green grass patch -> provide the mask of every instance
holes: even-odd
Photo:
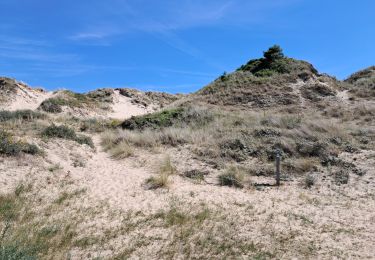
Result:
[[[76,141],[77,143],[82,144],[86,144],[92,148],[94,148],[94,144],[91,138],[87,136],[81,135],[77,135],[74,129],[68,127],[63,125],[59,126],[52,124],[52,125],[48,127],[42,132],[42,136],[50,138],[58,138]]]

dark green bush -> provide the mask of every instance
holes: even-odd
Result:
[[[305,78],[312,74],[318,74],[317,70],[310,64],[306,62],[293,59],[285,57],[282,50],[279,46],[275,45],[270,48],[264,52],[264,57],[259,59],[254,59],[250,60],[247,64],[241,66],[238,70],[241,71],[248,71],[257,77],[264,78],[273,76],[279,74],[284,74],[293,73],[301,78]]]
[[[35,145],[24,142],[19,141],[15,141],[12,135],[4,131],[0,131],[0,154],[6,155],[9,156],[16,156],[20,154],[21,153],[25,153],[34,155],[39,153],[40,149]]]
[[[266,51],[264,52],[264,56],[266,60],[270,61],[274,61],[279,59],[284,58],[283,50],[282,49],[279,45],[275,45],[271,47]]]
[[[93,142],[91,138],[86,136],[78,136],[74,130],[68,127],[63,125],[61,126],[57,126],[53,124],[52,125],[48,127],[42,132],[42,136],[52,138],[58,138],[76,141],[77,143],[82,144],[86,144],[93,148],[94,146]]]
[[[8,245],[1,245],[0,243],[0,260],[35,260],[38,258],[37,257],[33,255],[33,254],[16,244]]]
[[[145,115],[141,116],[134,116],[129,119],[124,121],[121,125],[122,128],[130,130],[142,130],[146,128],[151,128],[155,129],[172,126],[174,122],[175,122],[181,118],[184,110],[183,108],[178,108],[176,109],[172,109],[150,114]]]
[[[68,127],[63,125],[61,126],[57,126],[53,124],[45,129],[42,133],[43,136],[48,137],[53,137],[65,139],[75,140],[76,138],[76,134],[74,130]]]
[[[10,111],[2,110],[4,111],[0,111],[0,122],[3,122],[11,120],[21,120],[30,121],[34,119],[42,119],[46,117],[46,115],[39,112],[34,111],[30,110],[22,110]]]
[[[304,184],[305,188],[310,188],[315,185],[316,180],[315,176],[310,173],[306,175],[304,180]]]
[[[154,129],[158,129],[173,126],[183,126],[189,124],[194,123],[195,126],[200,126],[208,123],[213,119],[213,115],[209,111],[204,109],[194,108],[188,107],[190,108],[174,108],[150,114],[139,116],[134,116],[129,119],[125,120],[121,125],[122,129],[135,130],[143,130],[147,128]]]
[[[50,113],[61,113],[62,111],[62,106],[66,105],[66,101],[64,99],[58,98],[50,98],[45,100],[44,100],[41,104],[39,108],[44,111]]]
[[[77,142],[80,144],[85,144],[93,148],[94,146],[94,144],[91,138],[92,137],[85,136],[81,135],[83,136],[77,136],[75,140]]]

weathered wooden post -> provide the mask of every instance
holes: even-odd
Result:
[[[277,149],[276,154],[276,185],[279,186],[280,186],[280,168],[281,154],[279,149]]]

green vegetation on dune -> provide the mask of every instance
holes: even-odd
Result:
[[[255,59],[251,60],[232,73],[227,74],[225,73],[217,79],[196,93],[193,98],[202,102],[219,105],[241,106],[259,108],[265,108],[275,106],[281,106],[298,105],[300,101],[298,94],[291,85],[303,82],[308,82],[308,80],[315,80],[318,78],[324,81],[330,81],[337,89],[339,84],[334,78],[324,75],[320,75],[312,65],[307,62],[286,57],[279,46],[275,45],[265,52],[263,58]]]
[[[76,141],[80,144],[86,144],[92,148],[94,148],[94,144],[91,138],[87,136],[81,135],[77,135],[73,128],[72,129],[68,127],[63,125],[59,126],[52,124],[52,125],[44,129],[41,135],[45,137],[52,138],[58,138]]]
[[[306,77],[310,74],[318,74],[317,70],[310,64],[306,62],[293,59],[285,57],[282,50],[279,45],[275,45],[264,52],[264,58],[250,60],[247,64],[240,67],[239,70],[248,71],[258,77],[268,77],[272,76],[276,74],[286,74],[290,73],[297,74],[297,76],[302,78]]]
[[[46,117],[46,115],[42,113],[36,111],[28,110],[20,110],[12,111],[2,110],[4,111],[0,111],[0,122],[3,122],[11,120],[18,120],[31,121],[35,119],[45,119]]]
[[[87,94],[75,93],[71,91],[65,90],[60,92],[57,96],[44,100],[41,104],[39,108],[44,111],[50,113],[61,113],[64,106],[72,108],[94,108],[101,107],[101,103],[111,103],[113,100],[112,95],[113,91],[102,89],[90,92]]]
[[[0,130],[0,154],[8,156],[16,156],[22,153],[24,153],[34,155],[40,153],[40,150],[36,145],[27,143],[27,142],[19,140],[17,140],[9,133],[2,130]]]
[[[136,129],[141,130],[147,128],[155,128],[153,129],[171,126],[175,122],[181,119],[184,109],[182,108],[176,108],[154,113],[141,116],[134,116],[129,119],[124,121],[121,125],[122,128],[132,130]]]
[[[140,116],[134,116],[129,119],[125,120],[121,125],[122,129],[132,130],[159,129],[169,127],[175,125],[186,125],[194,122],[199,125],[207,123],[212,120],[212,115],[207,111],[203,112],[191,107],[184,108],[179,106],[178,108],[174,108],[166,109],[160,112],[157,112]]]

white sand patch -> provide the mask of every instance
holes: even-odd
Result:
[[[132,103],[132,99],[128,97],[126,97],[120,94],[118,90],[116,90],[114,96],[114,103],[112,107],[113,111],[108,114],[109,117],[117,119],[124,119],[128,118],[132,116],[142,115],[153,111],[153,107],[151,106],[147,107],[147,108],[140,105],[134,104]]]
[[[338,98],[346,103],[347,103],[349,99],[348,90],[343,90],[345,91],[341,91],[337,93],[337,96]]]
[[[33,110],[37,109],[44,100],[51,97],[54,94],[51,92],[47,92],[40,90],[31,88],[25,85],[21,84],[17,84],[17,92],[15,96],[11,98],[10,102],[1,106],[0,109],[4,109],[12,111],[24,109],[28,109]]]

